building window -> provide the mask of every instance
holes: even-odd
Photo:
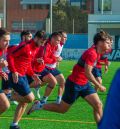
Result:
[[[112,1],[113,0],[99,0],[98,3],[98,10],[101,11],[102,9],[102,5],[103,7],[103,11],[111,11]],[[103,1],[103,5],[102,3]]]
[[[70,2],[72,6],[79,6],[81,8],[79,9],[86,10],[87,10],[87,1],[89,0],[71,0]]]
[[[39,30],[43,29],[44,21],[37,21],[33,22],[29,21],[24,21],[24,20],[23,18],[23,23],[20,21],[13,21],[12,24],[12,30],[15,31],[21,31],[23,27],[24,30],[29,30],[34,31],[39,29]]]
[[[27,4],[26,7],[27,5],[27,9],[49,9],[49,5],[45,5],[37,4]],[[24,7],[24,5],[22,6]],[[25,8],[23,8],[23,9],[24,9]]]

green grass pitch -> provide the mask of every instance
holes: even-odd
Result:
[[[95,129],[97,128],[94,120],[92,112],[92,108],[81,98],[79,98],[73,105],[67,113],[63,114],[54,113],[46,111],[40,110],[42,111],[37,111],[28,116],[25,114],[24,113],[23,119],[19,122],[21,129]],[[107,94],[107,93],[113,77],[117,69],[119,68],[120,64],[119,62],[112,62],[109,68],[109,70],[107,74],[103,74],[103,85],[107,87],[107,92],[103,93],[98,92],[99,95],[104,105]],[[0,129],[9,129],[9,126],[12,121],[14,112],[16,107],[14,104],[11,104],[11,106],[9,110],[0,116]],[[71,72],[73,65],[77,62],[75,61],[62,61],[64,62],[60,63],[59,68],[66,78]],[[56,86],[56,87],[49,98],[49,101],[47,102],[55,101],[57,94],[57,90],[58,86]],[[43,94],[45,87],[44,87],[42,88],[41,89],[41,95]],[[104,72],[104,68],[103,66],[103,70]],[[34,93],[34,90],[33,91]]]

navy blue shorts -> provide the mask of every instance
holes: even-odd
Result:
[[[0,88],[0,93],[4,93],[3,92]]]
[[[65,89],[62,99],[63,101],[69,104],[73,104],[79,97],[80,96],[83,98],[87,96],[88,95],[95,93],[96,93],[95,89],[92,87],[90,83],[85,84],[87,85],[81,86],[80,85],[73,83],[75,82],[71,82],[68,78],[66,81],[65,88]]]
[[[43,77],[49,74],[50,72],[46,70],[48,69],[45,69],[41,72],[36,72],[36,73],[43,82]],[[28,76],[27,77],[29,84],[31,84],[34,80],[33,81],[32,77]]]
[[[10,87],[8,79],[7,81],[2,78],[2,88],[1,86],[2,90],[11,89],[11,85]]]
[[[46,68],[54,77],[60,74],[61,74],[61,72],[55,68],[56,69],[52,69]]]
[[[26,76],[19,76],[18,79],[18,83],[14,83],[12,77],[12,73],[10,73],[9,76],[9,83],[8,83],[10,86],[11,87],[20,95],[23,96],[29,95],[27,94],[31,93],[30,87]]]
[[[102,70],[99,68],[94,67],[92,71],[93,74],[95,78],[97,77],[101,77],[102,79]]]

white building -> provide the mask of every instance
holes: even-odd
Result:
[[[95,33],[102,29],[106,31],[111,35],[112,35],[114,41],[115,41],[113,45],[113,49],[120,49],[120,0],[95,0],[94,3],[94,14],[90,14],[88,17],[88,45],[89,43],[88,47],[90,47],[93,41],[93,37]]]

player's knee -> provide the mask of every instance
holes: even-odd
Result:
[[[29,102],[33,102],[35,98],[36,97],[32,96],[29,98]]]
[[[64,86],[65,84],[65,79],[63,78],[61,78],[58,82],[60,86]]]
[[[56,86],[57,82],[56,80],[51,80],[49,84],[48,83],[48,87],[52,89]]]
[[[19,104],[23,107],[21,108],[26,108],[28,104],[29,103],[21,103]]]
[[[3,104],[5,105],[1,105],[0,111],[3,112],[5,112],[8,108],[9,110],[10,104],[11,103],[7,102],[5,103]]]
[[[48,84],[48,86],[47,87],[51,89],[55,89],[53,88],[56,86]]]
[[[56,85],[57,83],[57,79],[56,81],[55,79],[50,82],[51,87],[53,87],[53,89]]]
[[[33,94],[32,94],[30,95],[28,96],[30,97],[27,97],[26,101],[27,99],[27,103],[29,103],[33,102],[35,98]]]

